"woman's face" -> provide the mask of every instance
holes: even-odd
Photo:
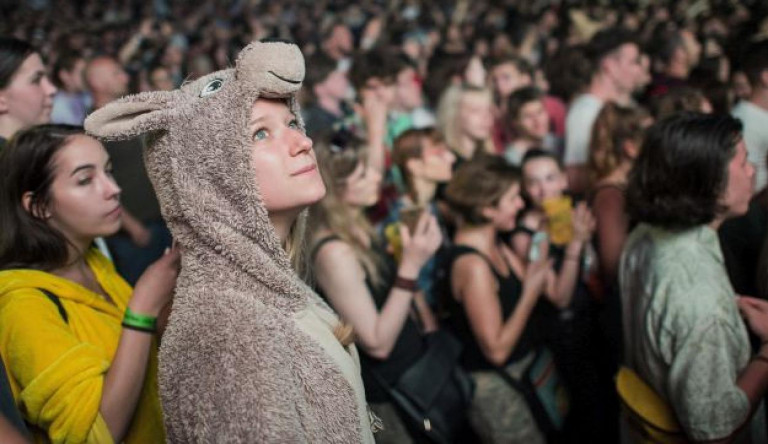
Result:
[[[90,243],[95,237],[112,235],[119,230],[121,222],[121,208],[119,200],[120,190],[112,176],[112,166],[108,154],[100,142],[93,138],[83,135],[75,135],[52,157],[53,169],[53,179],[50,190],[50,202],[43,216],[50,226],[58,230],[68,239],[77,244]]]
[[[252,140],[252,150],[251,163],[264,205],[270,214],[289,211],[296,212],[320,200],[325,194],[325,187],[317,167],[312,142],[300,128],[296,118],[283,100],[261,98],[255,101],[251,111],[249,126]]]
[[[417,161],[415,172],[412,168],[412,173],[425,179],[437,183],[443,183],[447,182],[451,179],[453,171],[453,165],[456,160],[456,155],[441,141],[436,141],[429,137],[422,137],[422,155],[419,163]]]
[[[728,168],[728,175],[726,188],[721,196],[721,203],[726,209],[726,217],[740,216],[746,213],[749,207],[749,203],[752,197],[754,189],[754,178],[755,170],[754,166],[748,159],[745,143],[742,139],[737,145],[735,154],[729,163]]]
[[[53,96],[56,90],[46,75],[44,66],[40,57],[36,52],[27,57],[11,79],[10,83],[4,89],[0,90],[0,116],[4,115],[12,121],[14,127],[21,129],[36,125],[50,122]]]
[[[526,193],[536,206],[541,206],[542,202],[549,198],[560,197],[567,187],[567,181],[563,172],[558,165],[553,159],[546,157],[543,157],[530,160],[523,165],[523,181]]]
[[[476,140],[484,140],[490,137],[493,125],[493,115],[492,104],[489,96],[483,93],[473,92],[465,92],[462,96],[459,105],[459,111],[457,115],[462,134]]]
[[[492,69],[491,77],[496,93],[503,98],[509,97],[515,91],[523,87],[531,84],[532,80],[529,76],[519,71],[513,62],[498,65]]]
[[[524,206],[524,202],[520,195],[520,188],[519,184],[515,183],[503,194],[496,205],[492,207],[486,207],[483,213],[485,217],[489,219],[497,231],[510,231],[515,228],[517,214]]]
[[[518,116],[518,126],[523,136],[538,141],[543,140],[549,132],[549,116],[541,100],[534,100],[523,105],[520,109]]]
[[[368,168],[363,162],[359,162],[351,174],[346,178],[342,194],[342,200],[347,204],[358,207],[368,207],[374,205],[378,201],[382,177],[380,173],[372,168]]]

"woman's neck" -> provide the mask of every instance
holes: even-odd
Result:
[[[15,133],[21,129],[21,125],[13,121],[8,118],[4,118],[0,117],[0,138],[6,139],[10,139]]]
[[[82,242],[78,244],[71,242],[68,245],[68,256],[67,263],[56,269],[50,272],[55,275],[77,283],[86,288],[96,293],[103,293],[93,274],[88,266],[86,259],[86,253],[90,243]]]
[[[491,223],[478,226],[463,226],[459,227],[455,235],[454,240],[456,244],[462,244],[470,246],[485,254],[490,256],[497,248],[496,241],[496,232],[495,228]]]
[[[417,205],[424,206],[432,201],[436,193],[437,187],[437,183],[433,181],[417,177],[413,177],[413,189],[416,200],[414,203]]]
[[[300,211],[287,211],[283,212],[270,212],[268,216],[281,245],[285,246],[286,243],[290,234],[290,231],[300,212]]]
[[[461,158],[466,159],[471,159],[474,155],[475,152],[478,147],[477,141],[473,138],[467,135],[462,135],[460,139],[460,145],[457,149],[457,153]]]
[[[627,182],[629,173],[631,169],[632,165],[632,161],[624,161],[615,169],[609,174],[603,178],[598,182],[598,185],[625,185]]]

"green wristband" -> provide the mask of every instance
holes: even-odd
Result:
[[[135,313],[129,309],[131,308],[126,308],[123,320],[122,325],[126,327],[142,331],[151,332],[155,332],[157,317]]]

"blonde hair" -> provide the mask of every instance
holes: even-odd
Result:
[[[361,162],[365,163],[367,159],[367,151],[361,139],[354,137],[343,147],[326,142],[319,142],[315,147],[319,169],[326,185],[326,197],[310,208],[310,224],[312,233],[317,233],[321,228],[326,228],[352,248],[356,259],[360,262],[374,286],[382,283],[381,270],[384,266],[380,258],[371,251],[370,245],[366,244],[360,235],[364,235],[368,239],[375,239],[377,235],[375,230],[363,212],[345,202],[342,195],[346,186],[346,180]]]
[[[290,229],[284,247],[294,270],[300,278],[311,286],[313,282],[309,261],[307,236],[306,235],[308,210],[303,210]]]
[[[449,148],[458,155],[460,155],[459,149],[461,145],[461,127],[458,121],[461,101],[466,95],[473,94],[479,94],[487,97],[490,107],[493,103],[493,96],[491,91],[486,88],[480,88],[468,85],[451,85],[444,92],[439,101],[437,109],[437,129],[443,136]],[[478,142],[477,146],[474,152],[475,154],[481,151],[490,154],[495,152],[493,141],[490,136],[486,139]]]
[[[600,111],[594,124],[591,137],[589,153],[589,167],[590,179],[595,182],[611,174],[622,162],[626,157],[624,150],[624,144],[628,141],[634,142],[639,149],[649,116],[645,110],[639,107],[627,107],[608,102]]]

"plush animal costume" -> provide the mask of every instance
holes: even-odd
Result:
[[[93,113],[84,123],[88,132],[104,139],[122,139],[147,133],[145,156],[148,172],[157,193],[165,220],[182,249],[182,263],[171,315],[160,348],[159,383],[169,441],[183,443],[214,442],[243,442],[338,443],[373,442],[356,349],[342,346],[332,332],[339,319],[297,275],[268,218],[251,165],[252,140],[248,124],[253,103],[260,97],[286,99],[294,115],[300,120],[296,99],[305,71],[303,56],[296,45],[280,42],[253,42],[241,51],[234,68],[216,72],[170,92],[149,92],[123,98]]]

